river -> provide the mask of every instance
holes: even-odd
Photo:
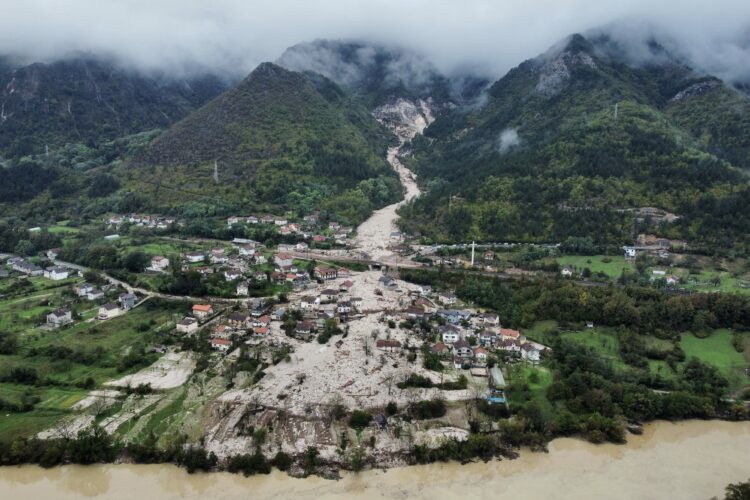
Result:
[[[314,477],[295,480],[278,471],[266,476],[245,477],[223,473],[189,475],[172,465],[118,465],[66,466],[47,470],[32,466],[0,468],[0,499],[48,499],[99,498],[149,500],[187,498],[218,499],[236,499],[245,498],[346,499],[354,497],[369,499],[397,498],[462,499],[484,498],[501,499],[695,499],[706,500],[714,496],[722,497],[725,484],[750,479],[750,422],[739,423],[691,421],[676,424],[659,422],[647,426],[642,436],[631,436],[628,445],[592,445],[576,439],[557,439],[550,444],[548,453],[523,452],[517,460],[463,465],[452,463],[349,474],[337,482]]]

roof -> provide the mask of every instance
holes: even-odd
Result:
[[[211,338],[211,344],[216,345],[231,345],[231,340],[219,338]]]
[[[64,309],[58,309],[49,314],[51,314],[57,317],[62,317],[67,315],[70,314],[70,310]]]
[[[516,330],[511,329],[507,329],[501,328],[500,330],[500,334],[501,336],[517,338],[520,337],[520,332]]]
[[[456,341],[453,345],[454,349],[469,348],[471,348],[471,345],[466,341],[461,339],[461,340]]]
[[[212,307],[210,304],[195,304],[192,306],[192,310],[195,311],[207,312],[211,311]]]
[[[376,345],[378,348],[383,347],[401,347],[401,343],[399,341],[390,339],[391,340],[382,339],[380,339],[376,341]]]
[[[197,321],[195,318],[189,317],[187,317],[183,319],[178,323],[180,325],[187,326],[198,322]]]
[[[110,311],[114,310],[119,309],[119,305],[115,303],[108,303],[101,307],[104,308],[106,310]]]
[[[232,312],[228,317],[229,320],[234,321],[246,321],[246,320],[248,316],[242,313],[238,312]]]
[[[434,352],[443,352],[449,349],[448,346],[441,342],[437,342],[434,346],[431,347],[431,351]]]

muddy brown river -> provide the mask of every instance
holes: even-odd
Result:
[[[676,424],[661,422],[648,426],[643,436],[631,436],[629,444],[624,446],[608,445],[595,446],[575,439],[560,439],[553,441],[547,454],[523,452],[518,460],[464,465],[454,463],[412,467],[347,475],[337,482],[318,478],[296,479],[277,472],[267,476],[245,477],[222,473],[190,475],[171,465],[124,465],[68,466],[46,470],[33,466],[0,468],[0,499],[42,499],[105,498],[135,500],[194,498],[210,499],[271,498],[320,499],[381,498],[468,499],[481,498],[506,499],[708,499],[714,496],[722,497],[725,484],[750,479],[750,423],[706,422],[692,421]]]

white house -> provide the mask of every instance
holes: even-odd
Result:
[[[195,333],[198,329],[198,320],[191,317],[187,317],[177,323],[176,327],[177,331],[188,334]]]
[[[69,276],[69,270],[65,268],[57,266],[46,268],[44,272],[44,277],[55,281],[67,279]]]
[[[625,246],[627,247],[623,247],[624,253],[626,259],[635,259],[636,257],[637,251],[635,247],[629,247]]]
[[[153,256],[151,262],[150,269],[158,271],[162,271],[168,268],[170,263],[169,259],[163,256]]]
[[[567,266],[565,266],[561,271],[561,275],[564,277],[572,277],[573,275],[573,271],[571,267]]]
[[[443,343],[448,344],[452,344],[459,341],[461,338],[461,334],[459,329],[450,325],[440,326],[439,332],[440,331]]]
[[[223,352],[228,351],[231,346],[231,341],[227,339],[217,338],[211,338],[210,344],[212,348],[218,351]]]
[[[237,284],[236,289],[236,295],[241,296],[245,296],[249,295],[249,291],[248,284],[246,281],[242,281]]]
[[[64,309],[59,309],[48,314],[46,318],[48,325],[55,328],[68,324],[72,322],[72,315],[70,310]]]
[[[86,298],[90,301],[99,300],[105,297],[103,291],[97,288],[91,288],[86,294]]]
[[[117,303],[109,303],[100,307],[98,313],[97,318],[100,320],[108,320],[118,316],[122,313],[122,311]]]
[[[284,253],[279,253],[273,256],[273,260],[274,264],[282,268],[292,266],[293,262],[293,258],[291,255]]]
[[[236,269],[230,269],[232,268],[228,269],[224,272],[224,276],[226,281],[233,281],[242,277],[242,273],[240,270]]]
[[[438,295],[438,299],[442,304],[447,305],[455,305],[457,302],[457,298],[453,293],[449,292],[443,292]]]
[[[313,297],[307,296],[300,299],[300,308],[303,310],[310,310],[317,309],[320,305],[320,297]]]
[[[137,299],[136,295],[132,293],[126,293],[119,296],[119,301],[123,310],[127,311],[133,308]]]
[[[189,263],[196,263],[203,262],[205,258],[205,255],[201,252],[189,252],[184,255],[185,260]]]

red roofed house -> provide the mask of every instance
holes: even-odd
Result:
[[[377,349],[388,352],[397,352],[401,350],[401,343],[396,340],[388,340],[380,339],[376,341],[376,345]]]
[[[222,352],[228,351],[232,343],[229,339],[215,338],[211,338],[210,343],[212,348]]]
[[[520,332],[516,330],[510,329],[501,328],[500,331],[500,336],[504,339],[511,339],[518,340],[521,336]]]
[[[213,312],[212,306],[209,304],[194,304],[192,308],[192,312],[194,316],[200,319],[203,319],[211,315]]]

